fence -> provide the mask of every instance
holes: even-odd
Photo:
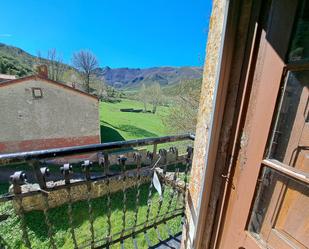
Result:
[[[21,232],[20,237],[21,246],[28,248],[126,248],[159,248],[161,244],[177,241],[178,246],[182,227],[185,221],[184,212],[186,197],[186,192],[193,152],[192,147],[188,147],[185,153],[180,153],[176,146],[163,148],[166,143],[194,140],[194,136],[189,134],[184,135],[160,137],[82,146],[35,151],[6,154],[0,155],[0,165],[8,165],[19,162],[25,162],[25,170],[19,170],[11,173],[10,180],[11,184],[10,191],[0,197],[0,205],[11,203],[9,208],[0,210],[0,230],[9,232],[0,236],[0,248],[10,248],[10,238],[19,235],[11,235],[15,232],[10,229],[10,216],[15,216],[18,224],[17,230]],[[77,155],[85,155],[90,153],[98,153],[96,159],[79,161],[69,163],[69,159]],[[152,150],[146,152],[136,149],[143,146],[152,146]],[[68,161],[62,165],[55,164],[53,160],[59,158],[63,161]],[[63,231],[71,235],[67,239]],[[32,175],[31,180],[27,180],[27,175]],[[117,163],[114,162],[117,157]]]

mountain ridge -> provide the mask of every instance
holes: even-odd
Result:
[[[175,67],[173,66],[165,66],[145,68],[130,68],[126,67],[116,68],[107,67],[100,67],[95,70],[95,74],[99,79],[103,81],[108,85],[118,89],[131,89],[140,87],[142,84],[149,85],[156,83],[159,83],[162,87],[176,84],[185,79],[198,79],[202,78],[202,67],[192,66]],[[19,76],[23,76],[31,74],[35,71],[34,67],[37,63],[38,57],[30,54],[22,49],[17,47],[5,44],[0,42],[0,73],[15,74]],[[73,73],[74,69],[77,72],[71,65],[64,63],[67,71],[71,70]],[[49,63],[49,60],[45,59],[46,63]],[[6,70],[8,66],[10,70]]]

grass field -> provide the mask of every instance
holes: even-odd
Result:
[[[155,114],[149,113],[120,112],[120,109],[125,108],[143,109],[143,103],[137,101],[125,99],[118,103],[114,103],[100,102],[100,116],[101,134],[101,138],[102,142],[118,141],[149,137],[155,137],[162,136],[170,134],[170,132],[165,126],[163,122],[163,118],[168,114],[170,108],[159,106]],[[149,104],[149,110],[151,107]]]
[[[1,242],[11,249],[25,248],[22,244],[22,234],[20,226],[20,221],[13,210],[11,202],[0,205],[0,214],[6,214],[10,217],[4,221],[0,222],[0,249],[1,247]],[[67,205],[48,210],[48,216],[53,226],[54,238],[57,248],[69,249],[74,248],[71,236],[67,210]],[[49,248],[50,245],[48,237],[48,232],[44,217],[43,212],[39,211],[33,211],[26,214],[25,218],[29,235],[33,249],[42,249]],[[86,241],[90,242],[91,237],[88,208],[86,200],[73,203],[73,224],[75,231],[78,244],[81,245]],[[95,238],[100,239],[107,235],[107,196],[92,200]],[[112,214],[111,218],[112,228],[112,234],[120,232],[122,228],[122,200],[123,196],[121,191],[112,195]],[[135,203],[136,189],[131,189],[127,191],[127,200],[126,227],[129,228],[134,224]],[[149,184],[141,185],[140,206],[138,213],[137,225],[145,222],[147,209],[148,190]],[[160,214],[166,214],[169,201],[173,202],[169,211],[181,204],[181,199],[176,203],[177,199],[175,195],[171,200],[170,192],[167,188],[164,195],[164,200]],[[181,217],[178,216],[167,223],[171,231],[175,234],[181,231]],[[153,206],[150,210],[150,218],[154,218],[157,213],[159,200],[158,194],[154,193],[151,198]],[[153,245],[159,243],[155,229],[149,229],[148,235]],[[138,248],[148,248],[144,235],[140,234],[136,238],[138,244]],[[169,238],[165,225],[159,225],[158,228],[163,239]],[[132,238],[125,241],[125,248],[134,248]],[[119,242],[110,248],[120,248]],[[0,190],[6,187],[8,186],[0,185]]]

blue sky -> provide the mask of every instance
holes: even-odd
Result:
[[[32,54],[36,55],[39,50],[44,54],[49,48],[56,48],[62,55],[65,62],[70,63],[73,52],[83,49],[90,49],[98,58],[101,66],[120,67],[182,66],[188,65],[195,66],[201,66],[204,60],[209,18],[211,9],[211,0],[52,0],[1,0],[0,42],[19,47]]]

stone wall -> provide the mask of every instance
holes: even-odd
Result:
[[[209,29],[206,52],[206,57],[204,67],[200,101],[199,108],[196,131],[196,137],[194,145],[194,154],[191,172],[191,178],[188,191],[188,200],[186,210],[187,223],[184,229],[181,248],[197,248],[195,243],[196,235],[196,231],[199,215],[199,210],[202,203],[200,203],[202,194],[205,174],[205,169],[208,155],[206,154],[209,143],[209,130],[211,127],[212,114],[214,110],[214,99],[218,77],[220,69],[220,47],[221,49],[224,27],[224,16],[226,5],[226,1],[220,0],[213,0],[212,12],[209,24]]]
[[[107,194],[109,190],[111,194],[122,190],[123,184],[122,176],[117,175],[109,177],[109,187],[107,187],[107,182],[105,178],[90,182],[91,186],[90,199],[97,198]],[[48,198],[48,203],[50,208],[56,207],[68,203],[68,194],[64,180],[52,182],[54,181],[47,182],[48,192],[47,196]],[[71,190],[70,190],[72,202],[88,199],[87,183],[82,181],[82,179],[77,179],[73,178],[71,181]],[[45,208],[45,201],[43,195],[40,193],[30,196],[23,197],[22,201],[23,207],[25,211],[42,210]],[[132,165],[136,164],[133,159],[133,154],[136,151],[131,151],[124,153],[120,153],[109,154],[109,163],[114,166],[118,160],[119,154],[121,154],[127,157],[126,165]],[[125,188],[131,188],[137,185],[137,172],[134,170],[127,170],[126,173],[127,178],[125,184]],[[186,155],[180,155],[178,156],[172,152],[167,152],[166,162],[168,165],[172,165],[177,162],[185,162]],[[150,177],[152,173],[151,166],[146,167],[142,167],[140,171],[140,183],[142,184],[151,181]],[[34,191],[39,192],[40,188],[38,184],[26,184],[21,186],[23,194]],[[142,164],[146,165],[150,165],[151,161],[146,156],[146,150],[139,150],[139,152],[142,156]],[[166,178],[167,182],[164,183],[172,182],[173,177],[173,173],[167,171]],[[162,160],[160,162],[157,154],[154,162],[158,162],[158,166],[162,165]],[[183,181],[176,184],[183,187]],[[12,185],[9,192],[13,191]],[[15,208],[18,208],[15,202]],[[159,174],[162,171],[158,170]]]
[[[120,176],[109,177],[109,186],[106,180],[101,180],[90,182],[91,189],[90,194],[91,199],[100,197],[106,195],[109,190],[111,194],[122,190],[123,186],[123,181]],[[67,189],[62,187],[62,188],[49,191],[47,195],[49,208],[57,207],[68,203],[69,198]],[[40,194],[29,196],[23,198],[22,203],[23,207],[26,212],[34,210],[43,210],[46,206],[44,198],[47,198]],[[72,181],[72,185],[70,189],[70,193],[72,202],[86,200],[88,197],[87,183],[84,182],[79,185],[77,181]],[[125,182],[125,189],[131,188],[137,185],[137,177],[135,173],[134,175],[128,176]],[[29,185],[25,185],[21,188],[23,193],[30,191],[34,191],[39,189],[38,184],[33,184]],[[142,184],[150,181],[150,170],[146,171],[143,171],[142,175],[140,179],[140,183]],[[18,208],[17,204],[14,203],[15,208]]]

